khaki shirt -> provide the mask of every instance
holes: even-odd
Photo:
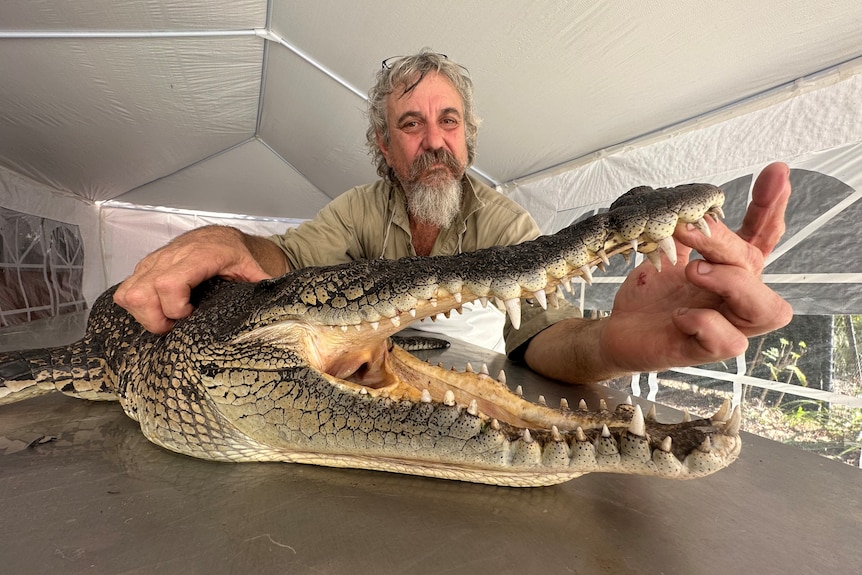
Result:
[[[396,259],[415,255],[406,207],[406,197],[400,188],[383,179],[372,184],[355,187],[340,195],[322,209],[315,218],[287,231],[283,234],[270,237],[285,253],[293,270],[316,265],[333,265],[356,260],[378,258]],[[499,245],[512,245],[538,237],[540,232],[533,218],[521,206],[470,176],[464,178],[465,191],[461,214],[454,225],[441,231],[429,255],[451,255]],[[508,320],[504,329],[507,353],[519,357],[524,349],[518,349],[536,334],[560,319],[580,316],[579,310],[562,302],[559,309],[545,311],[537,306],[523,305],[520,330],[514,330]]]

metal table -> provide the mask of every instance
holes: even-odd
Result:
[[[745,433],[741,458],[726,470],[704,479],[682,482],[594,473],[555,487],[523,489],[493,487],[367,471],[341,470],[289,464],[230,464],[207,462],[171,453],[147,442],[117,404],[88,402],[53,394],[0,408],[0,570],[4,573],[325,573],[453,573],[720,574],[735,573],[782,574],[860,573],[862,563],[859,529],[862,524],[862,474],[851,467]],[[463,367],[465,361],[486,362],[493,371],[505,366],[510,383],[521,381],[528,396],[543,393],[550,402],[566,395],[571,402],[583,396],[592,407],[603,397],[613,406],[626,398],[603,386],[565,387],[546,380],[490,352],[460,344],[448,350],[428,354],[434,360]],[[659,409],[659,418],[671,420],[677,416],[669,409]],[[0,347],[10,348],[9,339],[0,339]]]

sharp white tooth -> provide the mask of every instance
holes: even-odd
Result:
[[[600,249],[597,253],[604,265],[610,265],[609,259],[607,254],[605,250],[604,249]]]
[[[561,398],[560,401],[560,410],[570,410],[568,402],[566,398]]]
[[[547,310],[548,305],[547,300],[546,292],[543,290],[538,290],[533,293],[534,297],[539,304],[543,308],[541,309]]]
[[[599,410],[602,411],[607,411],[608,409],[607,403],[605,399],[600,399],[599,404]]]
[[[423,403],[430,403],[432,402],[432,398],[430,393],[428,389],[423,389],[421,395],[420,401]]]
[[[592,274],[589,266],[585,265],[578,269],[581,271],[581,276],[587,284],[592,285]]]
[[[521,385],[518,385],[515,389],[514,393],[518,396],[521,397],[523,397],[523,389]]]
[[[571,278],[567,276],[563,279],[561,283],[565,290],[569,292],[571,295],[573,292],[573,288]]]
[[[604,262],[599,261],[596,265],[596,266],[600,271],[605,272],[606,272],[606,267],[604,263]]]
[[[478,406],[477,401],[476,399],[472,399],[467,409],[467,411],[470,415],[477,416],[478,414]]]
[[[721,207],[719,206],[713,206],[709,211],[710,214],[714,217],[716,217],[720,219],[725,219],[725,215]]]
[[[537,401],[538,404],[543,406],[547,406],[547,403],[545,398],[543,395],[539,395]]]
[[[416,316],[416,312],[415,308],[411,308],[408,313],[413,317],[415,318]]]
[[[343,325],[341,326],[340,327],[342,332],[346,333],[348,329],[348,326],[344,325]]]
[[[457,292],[452,294],[454,298],[457,303],[461,303],[462,301],[462,294],[459,292]]]
[[[663,239],[658,242],[658,246],[660,250],[664,251],[672,265],[676,265],[678,260],[676,246],[673,237],[669,237]]]
[[[671,436],[667,436],[661,443],[660,445],[660,449],[666,453],[670,453],[671,452],[672,444],[672,440]]]
[[[521,303],[519,298],[512,298],[504,301],[505,308],[514,329],[519,329],[521,320]]]
[[[584,442],[588,440],[588,439],[583,430],[580,426],[578,426],[575,431],[576,440],[580,442]]]
[[[657,420],[657,414],[655,404],[652,404],[646,416],[646,419],[653,421]]]
[[[502,370],[498,373],[497,379],[498,381],[505,385],[507,383],[506,378],[507,380],[506,375],[504,371]]]
[[[524,442],[529,444],[533,442],[533,439],[529,429],[525,428],[523,432],[522,438]]]
[[[712,450],[712,448],[710,436],[706,436],[706,437],[702,443],[698,448],[701,451],[705,453],[710,453]]]
[[[559,431],[559,430],[556,425],[553,425],[551,429],[552,439],[557,442],[559,442],[563,441],[563,438]]]
[[[729,420],[727,421],[723,432],[725,435],[733,437],[739,434],[741,426],[741,409],[738,404],[734,409]]]
[[[493,430],[500,430],[501,427],[498,420],[496,419],[492,419],[490,425]]]
[[[438,302],[436,298],[432,298],[428,301],[431,305],[431,306],[436,308],[438,304]]]
[[[362,395],[367,395],[368,393],[367,389],[365,387],[361,387],[359,391],[359,394]]]
[[[625,402],[628,405],[633,405],[633,401],[631,395],[628,395]]]
[[[361,324],[354,324],[356,331],[361,331]]]
[[[638,240],[636,239],[634,239],[630,241],[630,249],[633,251],[637,251],[638,247]]]
[[[725,399],[717,412],[710,418],[713,423],[717,422],[721,423],[725,422],[730,418],[731,414],[731,403],[729,399]]]
[[[480,374],[486,375],[490,375],[489,372],[487,365],[488,364],[483,363],[480,369]]]
[[[450,407],[455,405],[455,396],[452,390],[447,390],[444,395],[443,403]]]
[[[644,416],[640,405],[635,405],[634,413],[628,431],[633,434],[639,437],[644,437],[646,434]]]
[[[607,438],[611,437],[611,434],[606,424],[603,424],[601,435],[603,438]]]
[[[483,309],[487,308],[489,302],[488,298],[483,296],[484,297],[479,298],[480,303]]]
[[[647,259],[653,264],[657,271],[661,272],[661,259],[659,250],[655,250],[647,253],[646,254]]]
[[[582,411],[588,411],[588,407],[587,404],[584,399],[579,399],[578,409]]]
[[[377,331],[379,327],[379,322],[375,321],[373,322],[370,323],[370,324],[373,330]]]
[[[711,231],[708,224],[704,218],[700,218],[693,223],[694,226],[707,237],[710,238],[711,236]]]
[[[474,373],[474,370],[470,362],[467,362],[465,368],[465,372],[468,373]]]

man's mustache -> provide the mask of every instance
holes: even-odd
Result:
[[[433,150],[423,153],[414,160],[411,166],[410,174],[411,180],[415,180],[424,172],[435,164],[442,164],[448,168],[453,175],[460,173],[462,168],[460,164],[453,154],[446,150],[442,149]]]

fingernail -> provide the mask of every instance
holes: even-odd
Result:
[[[709,274],[713,269],[713,265],[703,260],[699,260],[697,270],[699,274],[704,275]]]

